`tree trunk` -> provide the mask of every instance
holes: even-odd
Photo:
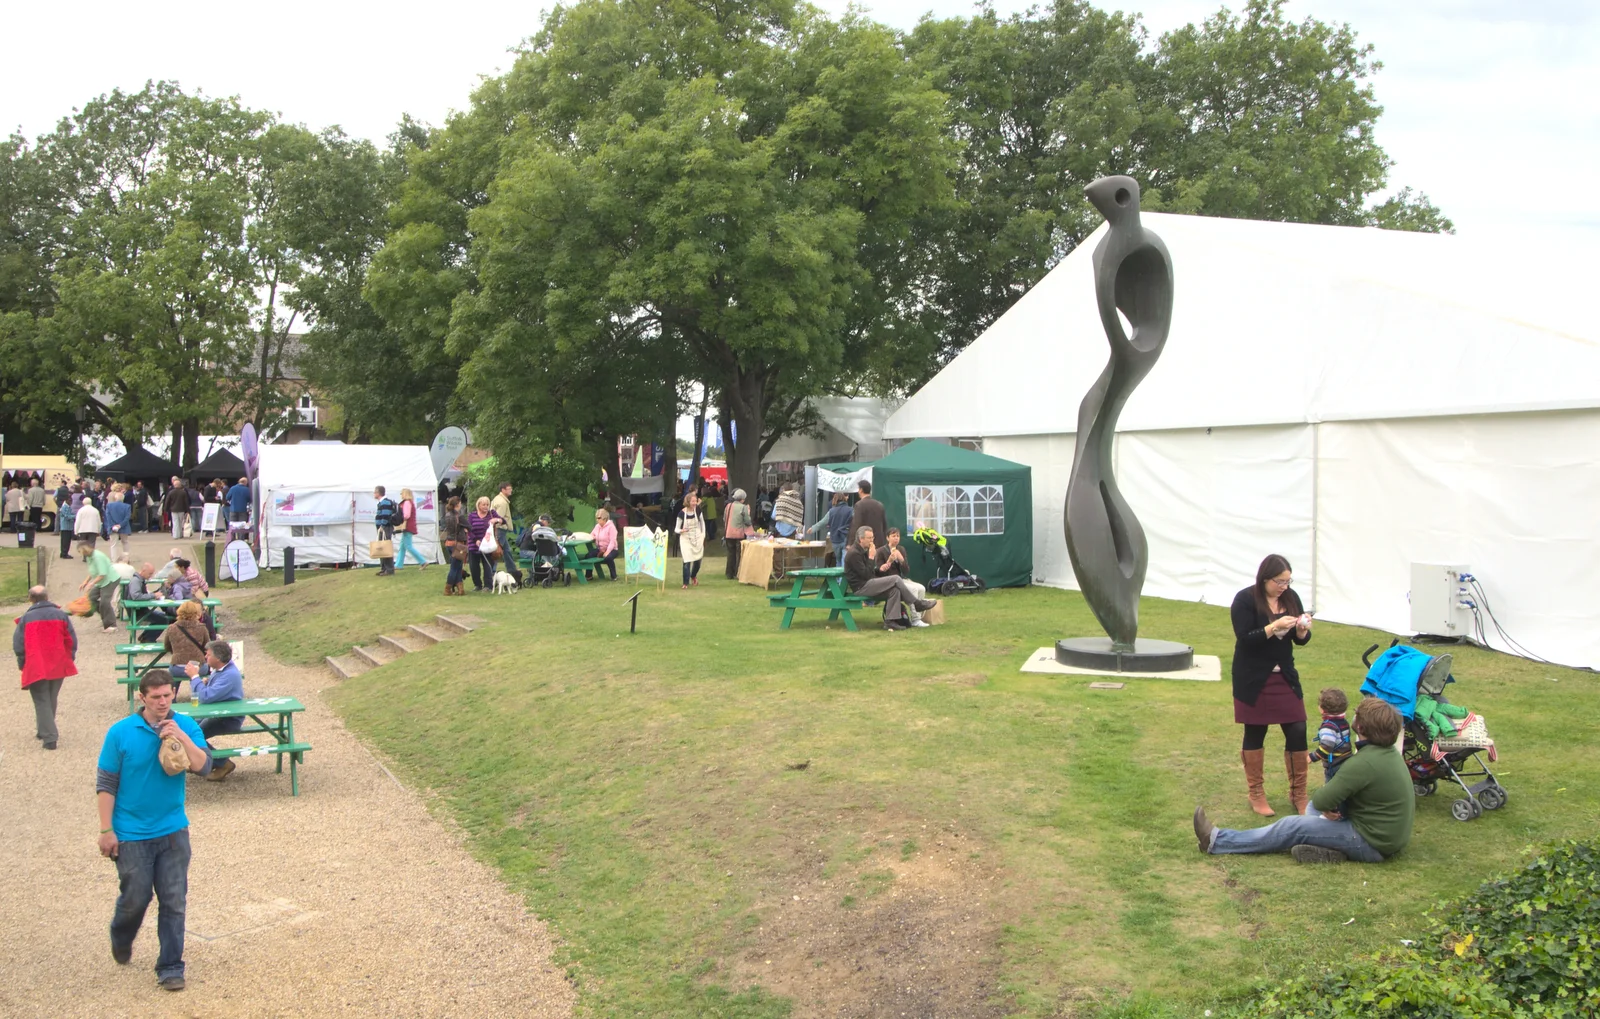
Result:
[[[200,425],[198,417],[191,417],[184,422],[184,432],[182,469],[185,474],[197,466],[199,461],[198,454],[198,444]]]
[[[741,374],[725,392],[728,413],[733,426],[726,438],[730,488],[743,488],[754,505],[760,475],[761,453],[761,438],[764,430],[765,400],[765,379],[760,374]]]

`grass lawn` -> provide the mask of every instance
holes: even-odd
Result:
[[[1092,1013],[1097,1006],[1186,1015],[1312,964],[1373,951],[1409,935],[1436,900],[1468,891],[1545,840],[1594,833],[1600,802],[1600,678],[1468,648],[1457,655],[1455,700],[1482,711],[1499,743],[1509,805],[1468,824],[1449,818],[1449,792],[1419,801],[1415,840],[1403,856],[1383,866],[1298,867],[1289,857],[1200,857],[1188,816],[1203,801],[1220,823],[1249,826],[1228,684],[1131,680],[1123,691],[1089,691],[1086,680],[1020,674],[1025,655],[1059,637],[1099,632],[1078,594],[1034,587],[952,600],[947,625],[919,631],[849,633],[807,612],[785,633],[758,590],[725,582],[714,559],[699,589],[642,595],[639,634],[628,635],[625,583],[445,599],[442,568],[381,579],[368,569],[264,594],[239,608],[272,655],[306,664],[442,611],[477,613],[493,624],[342,684],[332,699],[349,723],[400,768],[555,929],[587,1015],[776,1016],[790,1014],[1037,1016]],[[1308,692],[1336,684],[1356,698],[1362,649],[1388,636],[1323,622],[1298,658]],[[1226,608],[1146,599],[1141,631],[1228,658],[1232,645]],[[1281,768],[1269,769],[1268,796],[1287,810]]]
[[[0,604],[12,605],[26,602],[28,589],[29,565],[35,562],[36,549],[5,548],[0,550]]]

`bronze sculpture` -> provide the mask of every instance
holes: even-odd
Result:
[[[1110,639],[1090,638],[1058,641],[1056,658],[1065,664],[1123,671],[1163,671],[1185,669],[1193,664],[1192,648],[1171,642],[1138,639],[1138,601],[1148,565],[1148,547],[1143,528],[1118,489],[1112,468],[1113,440],[1118,417],[1134,387],[1151,371],[1163,348],[1170,328],[1174,291],[1171,258],[1159,236],[1141,226],[1138,182],[1127,176],[1109,176],[1094,181],[1084,191],[1106,220],[1109,228],[1092,255],[1098,310],[1111,347],[1111,359],[1080,404],[1074,460],[1067,491],[1064,524],[1069,555],[1081,592]]]

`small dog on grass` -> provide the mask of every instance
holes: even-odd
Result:
[[[501,571],[494,574],[493,581],[493,594],[505,594],[516,593],[518,589],[515,579],[510,573]]]

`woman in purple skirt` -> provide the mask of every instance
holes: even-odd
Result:
[[[1311,619],[1291,585],[1292,567],[1282,555],[1267,555],[1258,568],[1254,585],[1238,592],[1231,606],[1231,620],[1236,639],[1232,670],[1235,721],[1244,726],[1242,756],[1250,805],[1258,815],[1274,816],[1264,793],[1263,763],[1265,738],[1269,725],[1280,725],[1285,739],[1285,762],[1294,814],[1303,813],[1307,802],[1306,785],[1308,767],[1306,715],[1301,684],[1294,662],[1293,645],[1307,645],[1311,636]]]

